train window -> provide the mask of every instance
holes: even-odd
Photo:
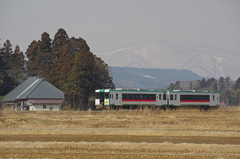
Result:
[[[177,95],[175,95],[175,100],[177,100]]]
[[[209,100],[210,96],[208,95],[180,95],[180,100]]]
[[[100,99],[100,93],[96,92],[98,93],[95,93],[95,99]]]
[[[161,100],[161,94],[159,94],[159,100]]]
[[[142,99],[151,100],[156,100],[156,95],[154,94],[122,94],[122,99],[131,99],[144,100]]]
[[[116,95],[116,99],[118,99],[118,92]]]
[[[130,96],[130,99],[134,99],[134,95],[132,93]]]
[[[170,100],[173,100],[173,95],[171,93],[170,98]]]
[[[166,94],[163,94],[163,100],[166,100]]]
[[[214,95],[212,97],[214,102]]]
[[[139,94],[136,94],[135,97],[136,99],[140,99],[139,96],[140,98]]]

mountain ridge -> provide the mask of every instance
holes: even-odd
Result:
[[[213,77],[218,78],[222,76],[224,77],[229,76],[233,79],[237,79],[239,76],[238,72],[238,68],[240,68],[240,54],[232,52],[219,48],[205,44],[192,44],[176,43],[158,40],[154,41],[145,41],[131,45],[128,45],[99,55],[109,66],[124,67],[149,68],[175,69],[184,69],[189,70],[201,76],[206,77]]]
[[[188,70],[167,69],[147,68],[122,67],[109,67],[110,69],[111,76],[113,77],[113,81],[117,88],[130,88],[151,89],[161,89],[165,88],[171,84],[171,83],[175,83],[177,81],[186,81],[202,79],[203,77],[199,76],[196,74]]]

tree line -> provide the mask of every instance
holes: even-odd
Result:
[[[77,38],[73,37],[69,38],[67,33],[64,29],[60,28],[57,32],[52,40],[47,32],[42,33],[40,40],[33,40],[28,47],[25,53],[26,57],[24,55],[20,50],[18,44],[13,52],[12,50],[12,46],[9,40],[6,41],[0,49],[0,96],[4,96],[29,76],[38,76],[44,78],[56,87],[63,91],[65,95],[66,103],[72,109],[85,110],[89,108],[88,104],[90,97],[94,95],[94,90],[101,88],[115,88],[112,77],[109,74],[109,69],[107,64],[103,60],[92,53],[84,38]]]
[[[197,80],[188,82],[184,82],[176,81],[175,84],[171,83],[167,88],[167,90],[191,90],[204,91],[208,91],[219,92],[220,94],[220,102],[222,102],[222,104],[229,105],[240,105],[240,76],[234,83],[229,76],[225,77],[220,77],[218,80],[214,78],[210,78],[206,80],[205,78],[200,79],[202,80]]]

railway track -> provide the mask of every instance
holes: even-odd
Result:
[[[0,141],[5,142],[11,141],[32,142],[131,142],[138,143],[142,142],[151,143],[158,143],[169,142],[177,144],[180,143],[184,143],[205,144],[227,144],[240,145],[240,137],[234,137],[202,136],[150,136],[128,135],[89,135],[67,134],[26,134],[28,135],[22,134],[0,134]]]

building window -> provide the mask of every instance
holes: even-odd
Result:
[[[43,109],[46,109],[46,105],[43,105]]]

